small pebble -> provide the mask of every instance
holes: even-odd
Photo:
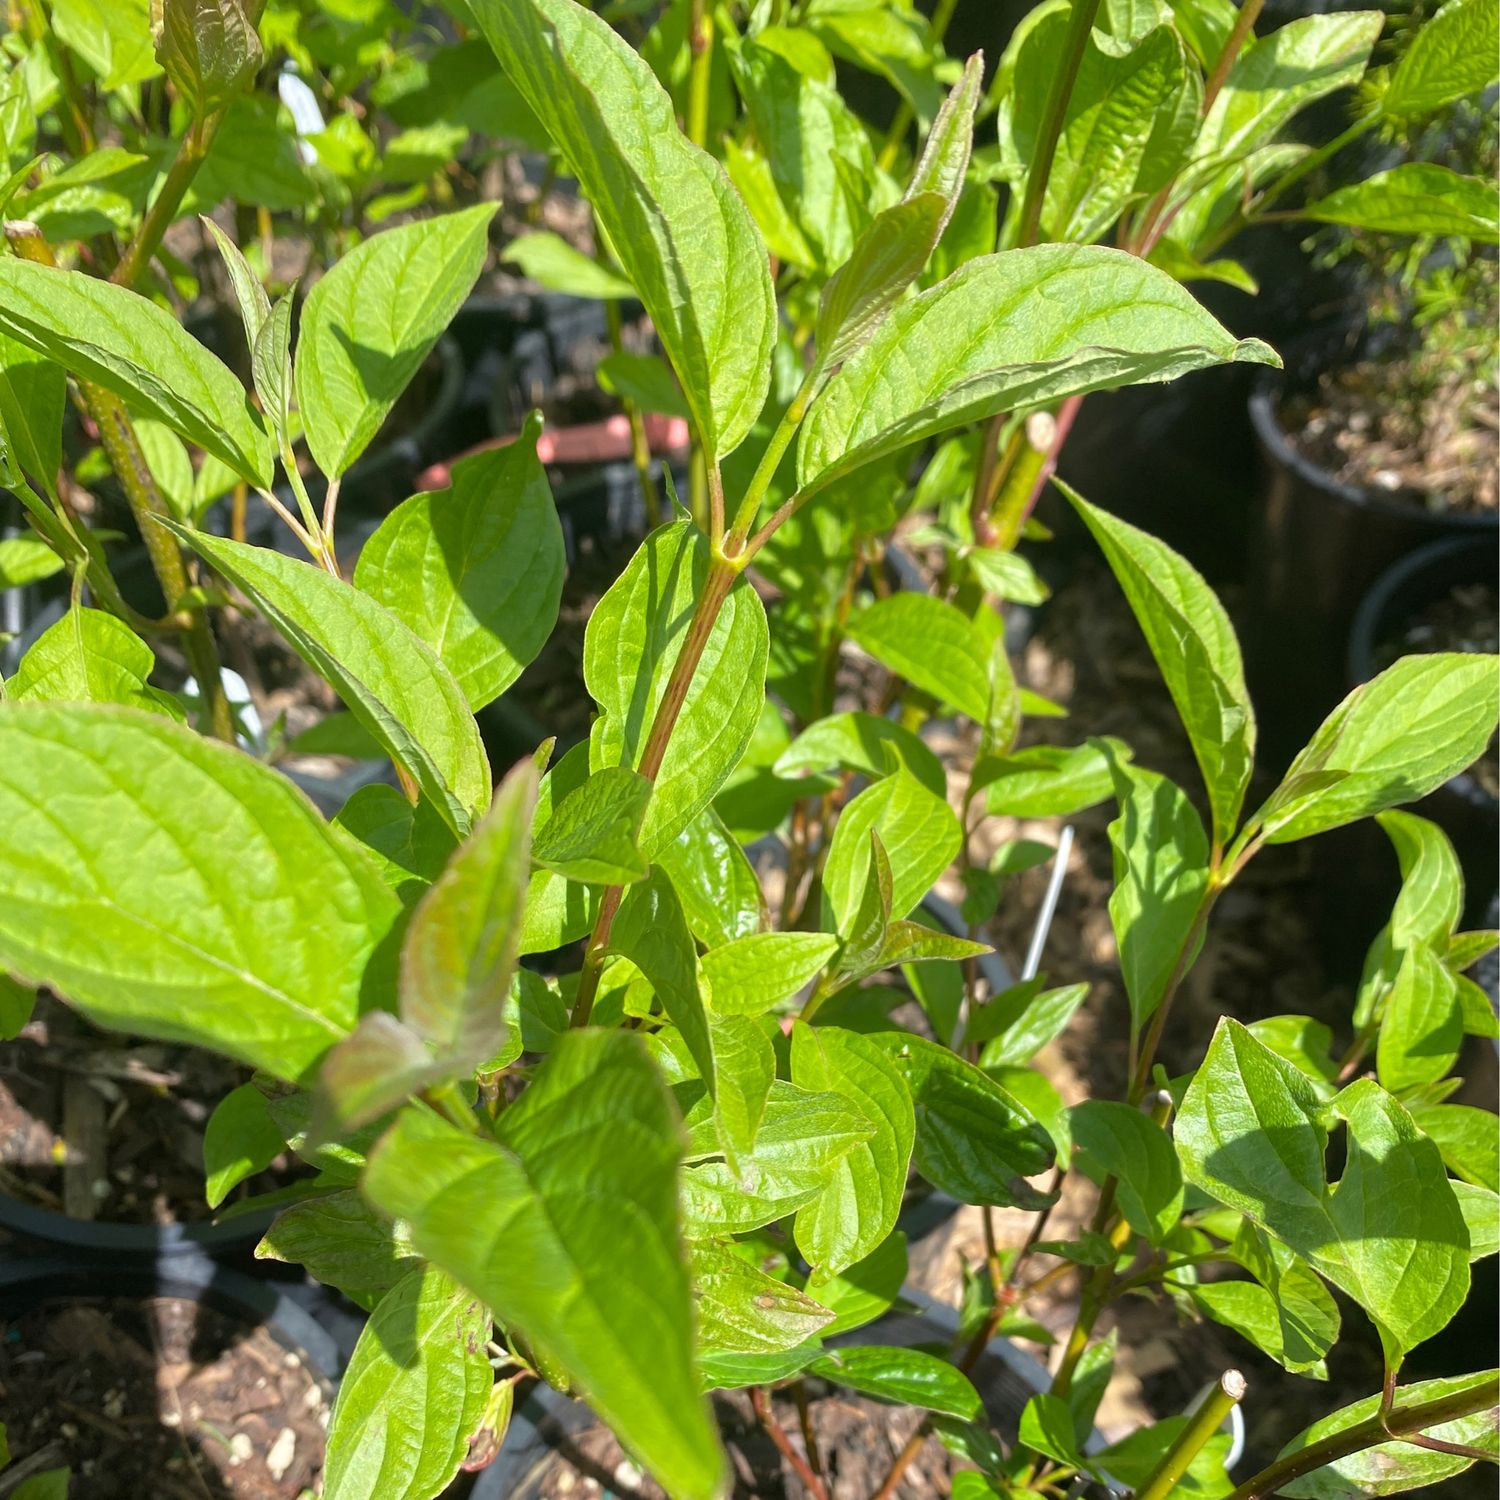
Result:
[[[292,1428],[283,1427],[266,1455],[266,1466],[273,1480],[280,1482],[288,1470],[295,1456],[296,1448],[296,1437]]]
[[[232,1436],[229,1444],[230,1454],[230,1462],[232,1466],[241,1464],[251,1459],[254,1454],[254,1447],[251,1439],[247,1434],[237,1433]]]
[[[622,1461],[614,1471],[613,1480],[615,1485],[622,1490],[629,1491],[639,1487],[644,1477],[642,1471],[629,1461]]]

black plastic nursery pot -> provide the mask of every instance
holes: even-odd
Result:
[[[1346,671],[1350,687],[1369,680],[1399,651],[1404,637],[1426,612],[1451,598],[1455,590],[1478,587],[1491,602],[1500,583],[1500,562],[1493,527],[1488,534],[1467,534],[1427,543],[1381,573],[1359,604],[1349,635]],[[1473,769],[1453,778],[1418,804],[1414,810],[1438,823],[1454,843],[1466,875],[1466,927],[1485,926],[1500,875],[1500,803]],[[1441,642],[1430,647],[1414,641],[1414,649],[1441,649]],[[1494,747],[1488,753],[1493,771]]]
[[[630,1500],[637,1493],[626,1469],[618,1480],[614,1472],[600,1472],[581,1454],[579,1440],[598,1428],[598,1420],[584,1403],[563,1397],[549,1387],[537,1385],[519,1405],[497,1460],[477,1475],[471,1500],[536,1500],[563,1490],[548,1488],[561,1475],[588,1476],[597,1482],[589,1491],[610,1500]],[[1031,1396],[1047,1389],[1050,1377],[1044,1366],[1002,1338],[989,1345],[970,1374],[990,1421],[1007,1442],[1014,1442],[1021,1413]],[[875,1323],[831,1342],[905,1347],[930,1346],[946,1350],[954,1341],[957,1319],[952,1309],[908,1290],[901,1299],[912,1306],[911,1312],[892,1312]],[[1111,1492],[1097,1485],[1079,1494],[1105,1496]],[[1104,1445],[1097,1432],[1088,1445],[1091,1451]],[[816,1423],[816,1388],[813,1409]]]
[[[1500,535],[1496,516],[1435,512],[1369,488],[1342,483],[1297,450],[1278,413],[1285,398],[1311,386],[1327,363],[1328,338],[1302,346],[1287,361],[1287,376],[1265,373],[1252,391],[1249,409],[1263,465],[1263,486],[1251,529],[1246,604],[1247,665],[1266,749],[1273,758],[1294,753],[1346,692],[1346,645],[1361,601],[1384,570],[1429,542],[1468,536],[1494,554]]]
[[[66,1256],[29,1258],[0,1254],[0,1336],[13,1371],[5,1409],[11,1458],[7,1481],[59,1467],[72,1467],[70,1495],[138,1498],[144,1492],[95,1467],[107,1441],[173,1454],[169,1464],[198,1467],[206,1442],[251,1443],[245,1458],[273,1464],[281,1436],[285,1485],[292,1496],[322,1468],[321,1429],[313,1405],[327,1410],[352,1350],[353,1326],[324,1315],[325,1294],[310,1282],[284,1288],[250,1278],[199,1255],[109,1264]],[[111,1368],[128,1374],[94,1406],[98,1382],[84,1365],[110,1359],[124,1339],[112,1340],[89,1359],[90,1342],[133,1313],[154,1328],[150,1305],[162,1298],[192,1305],[175,1313],[188,1334],[187,1365],[173,1365],[160,1344],[140,1338],[136,1361],[118,1360]],[[160,1382],[169,1378],[172,1395],[188,1370],[233,1352],[253,1338],[256,1352],[234,1366],[244,1385],[228,1387],[223,1405],[233,1419],[231,1431],[201,1422],[191,1391],[173,1407]],[[64,1422],[20,1421],[18,1370],[30,1371],[26,1383],[35,1395],[41,1371],[57,1366],[74,1346],[80,1350],[71,1378],[86,1388]],[[265,1389],[304,1389],[300,1452],[291,1457]],[[53,1309],[60,1319],[46,1326],[58,1342],[23,1343],[23,1319],[30,1320],[37,1339],[37,1319]],[[184,1472],[182,1493],[210,1493],[201,1473],[190,1491],[191,1474]],[[63,1340],[61,1319],[87,1319]],[[202,1310],[217,1316],[207,1325]]]

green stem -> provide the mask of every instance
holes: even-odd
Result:
[[[1021,210],[1018,245],[1024,247],[1037,243],[1046,189],[1072,92],[1099,5],[1099,0],[1072,0],[1061,65],[1053,75],[1037,149],[1029,168]]]
[[[821,383],[822,371],[820,364],[815,364],[808,372],[774,432],[749,483],[723,547],[727,556],[737,557],[744,548],[746,540],[758,514],[763,500],[782,458],[796,433],[811,401]]]
[[[1245,1395],[1246,1383],[1239,1370],[1230,1370],[1223,1375],[1219,1383],[1194,1413],[1144,1485],[1137,1491],[1135,1500],[1163,1500],[1172,1493],[1194,1459]]]
[[[1235,1489],[1227,1500],[1263,1500],[1299,1477],[1363,1450],[1395,1439],[1410,1438],[1428,1427],[1437,1426],[1491,1408],[1500,1400],[1500,1377],[1491,1377],[1478,1386],[1405,1407],[1397,1407],[1326,1437],[1276,1461]]]
[[[1243,0],[1233,28],[1215,63],[1204,89],[1202,113],[1206,117],[1223,87],[1262,10],[1264,0]]]
[[[648,526],[654,529],[662,522],[660,497],[651,472],[650,450],[641,413],[633,400],[621,397],[621,406],[628,423],[631,437],[632,458],[642,492]],[[612,299],[604,303],[610,344],[614,352],[619,354],[623,349],[623,334],[621,316],[618,303]]]
[[[701,148],[707,146],[712,54],[714,39],[713,19],[707,12],[706,0],[691,0],[689,23],[690,68],[687,131],[690,140]]]
[[[162,185],[110,279],[119,286],[134,287],[156,253],[167,229],[175,219],[184,197],[208,153],[223,117],[223,111],[217,111],[194,122],[184,139]]]
[[[740,570],[733,562],[717,556],[712,561],[679,652],[636,769],[647,781],[654,783],[701,658],[723,604]],[[607,887],[585,954],[569,1025],[578,1028],[588,1025],[609,943],[610,932],[624,893],[623,886]]]

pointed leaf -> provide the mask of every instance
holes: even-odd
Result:
[[[768,1096],[776,1073],[776,1055],[768,1036],[752,1019],[742,1016],[709,1016],[708,1027],[713,1056],[712,1080],[715,1099],[715,1119],[721,1146],[731,1169],[737,1169],[742,1155],[752,1150],[765,1110]]]
[[[838,939],[829,933],[754,933],[706,952],[701,959],[702,973],[709,986],[709,1001],[713,1011],[721,1015],[757,1016],[794,996],[820,972],[838,949]]]
[[[286,1149],[284,1137],[269,1113],[265,1093],[248,1082],[228,1092],[215,1107],[204,1130],[203,1144],[206,1202],[210,1208],[217,1208],[237,1184],[262,1171]]]
[[[1455,236],[1490,245],[1500,239],[1500,216],[1487,184],[1479,178],[1462,175],[1435,163],[1409,162],[1344,187],[1300,210],[1302,216],[1313,220],[1383,233]]]
[[[420,1266],[403,1225],[389,1223],[377,1216],[354,1188],[344,1188],[294,1205],[280,1212],[255,1249],[256,1258],[301,1265],[317,1280],[348,1295],[364,1297],[389,1291]]]
[[[777,317],[766,252],[747,210],[718,163],[688,142],[677,126],[673,104],[645,62],[600,18],[570,0],[478,0],[471,7],[505,74],[541,120],[594,211],[645,309],[693,407],[696,429],[712,463],[734,449],[748,433],[765,400]]]
[[[185,715],[175,698],[149,685],[148,679],[155,666],[154,652],[128,626],[111,614],[79,606],[73,608],[37,638],[18,665],[15,675],[4,684],[5,695],[18,701],[30,699],[58,702],[115,704],[142,709],[182,723]]]
[[[987,719],[990,705],[989,646],[973,622],[951,603],[930,595],[902,591],[875,602],[849,620],[845,634],[883,665],[982,725]]]
[[[773,769],[778,776],[790,778],[800,773],[840,769],[855,770],[874,781],[891,771],[890,752],[893,748],[899,763],[935,795],[946,796],[947,782],[941,762],[915,733],[890,720],[859,711],[835,714],[815,721],[799,734],[775,761]]]
[[[161,719],[123,709],[12,703],[0,707],[0,824],[10,831],[0,870],[0,968],[54,988],[99,1025],[213,1049],[284,1078],[304,1078],[332,1044],[352,1031],[360,1012],[376,1000],[371,960],[400,907],[355,843],[329,827],[288,780],[244,755]]]
[[[302,310],[296,357],[296,391],[309,451],[327,478],[340,477],[364,451],[473,286],[484,263],[494,204],[482,205],[406,224],[371,236],[337,262],[314,286]]]
[[[742,1256],[720,1247],[703,1244],[691,1246],[692,1279],[696,1302],[700,1356],[706,1360],[718,1356],[738,1354],[758,1355],[779,1353],[802,1345],[831,1323],[834,1315],[807,1295],[761,1271]]]
[[[671,841],[659,848],[653,856],[656,864],[666,872],[678,894],[693,936],[710,948],[759,932],[769,921],[758,877],[744,852],[712,807],[705,809]]]
[[[821,1355],[808,1366],[809,1372],[823,1379],[899,1405],[914,1406],[971,1421],[978,1420],[983,1414],[982,1402],[967,1376],[946,1360],[917,1349],[870,1346],[851,1346]]]
[[[319,568],[272,551],[235,542],[164,522],[218,572],[246,593],[306,662],[335,687],[351,712],[398,763],[406,768],[455,833],[466,835],[473,817],[490,802],[490,775],[477,727],[456,681],[428,647],[382,605]]]
[[[1132,1229],[1159,1246],[1177,1223],[1183,1208],[1183,1183],[1175,1151],[1165,1131],[1138,1108],[1115,1101],[1093,1099],[1073,1107],[1069,1113],[1070,1132],[1079,1154],[1079,1167],[1100,1186],[1108,1176],[1116,1179],[1119,1208]]]
[[[596,300],[623,300],[635,297],[631,283],[611,269],[577,250],[559,235],[549,232],[532,232],[512,240],[503,253],[502,259],[519,267],[524,275],[547,290],[565,295]]]
[[[1382,111],[1398,118],[1422,117],[1485,88],[1497,78],[1496,55],[1500,47],[1500,29],[1495,8],[1484,0],[1451,0],[1425,19],[1406,46],[1381,101]]]
[[[384,1211],[409,1222],[416,1247],[489,1303],[498,1319],[562,1369],[639,1460],[682,1500],[718,1500],[726,1468],[693,1368],[693,1314],[686,1258],[678,1227],[677,1182],[681,1148],[675,1109],[640,1037],[622,1032],[570,1032],[538,1071],[529,1088],[502,1116],[499,1141],[470,1136],[428,1114],[408,1109],[371,1155],[363,1190]],[[620,1297],[620,1266],[629,1265],[636,1294]]]
[[[564,797],[535,841],[532,853],[537,864],[576,881],[601,885],[627,884],[646,877],[648,867],[638,848],[639,829],[651,794],[651,783],[624,767],[604,767]]]

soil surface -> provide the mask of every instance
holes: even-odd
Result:
[[[832,1495],[861,1500],[875,1493],[920,1420],[920,1415],[809,1380],[809,1415],[822,1469]],[[608,1428],[596,1426],[563,1440],[557,1456],[514,1488],[508,1500],[589,1500],[609,1494],[624,1500],[666,1500],[666,1492],[630,1462]],[[746,1392],[716,1392],[712,1401],[734,1474],[734,1500],[802,1500],[810,1493],[757,1420]],[[923,1500],[950,1495],[954,1462],[936,1439],[930,1439],[893,1493],[901,1500]],[[806,1454],[797,1408],[785,1390],[774,1396],[771,1415],[797,1453]]]
[[[75,1219],[154,1225],[205,1221],[213,1216],[204,1199],[203,1131],[215,1104],[247,1076],[237,1065],[203,1050],[127,1038],[95,1029],[44,993],[31,1020],[16,1040],[0,1044],[0,1190],[36,1207],[65,1212]],[[297,1169],[288,1157],[234,1189],[229,1201],[285,1185]]]
[[[253,1327],[186,1299],[50,1301],[0,1325],[0,1409],[4,1412],[13,1463],[5,1480],[62,1467],[72,1468],[71,1495],[92,1500],[296,1500],[320,1473],[331,1393],[295,1352],[285,1349],[264,1327]]]
[[[1482,384],[1451,384],[1419,404],[1410,398],[1408,366],[1399,359],[1367,360],[1324,374],[1313,392],[1287,400],[1281,414],[1292,443],[1305,456],[1345,484],[1369,488],[1434,512],[1495,513],[1500,485],[1500,445],[1494,388]]]

